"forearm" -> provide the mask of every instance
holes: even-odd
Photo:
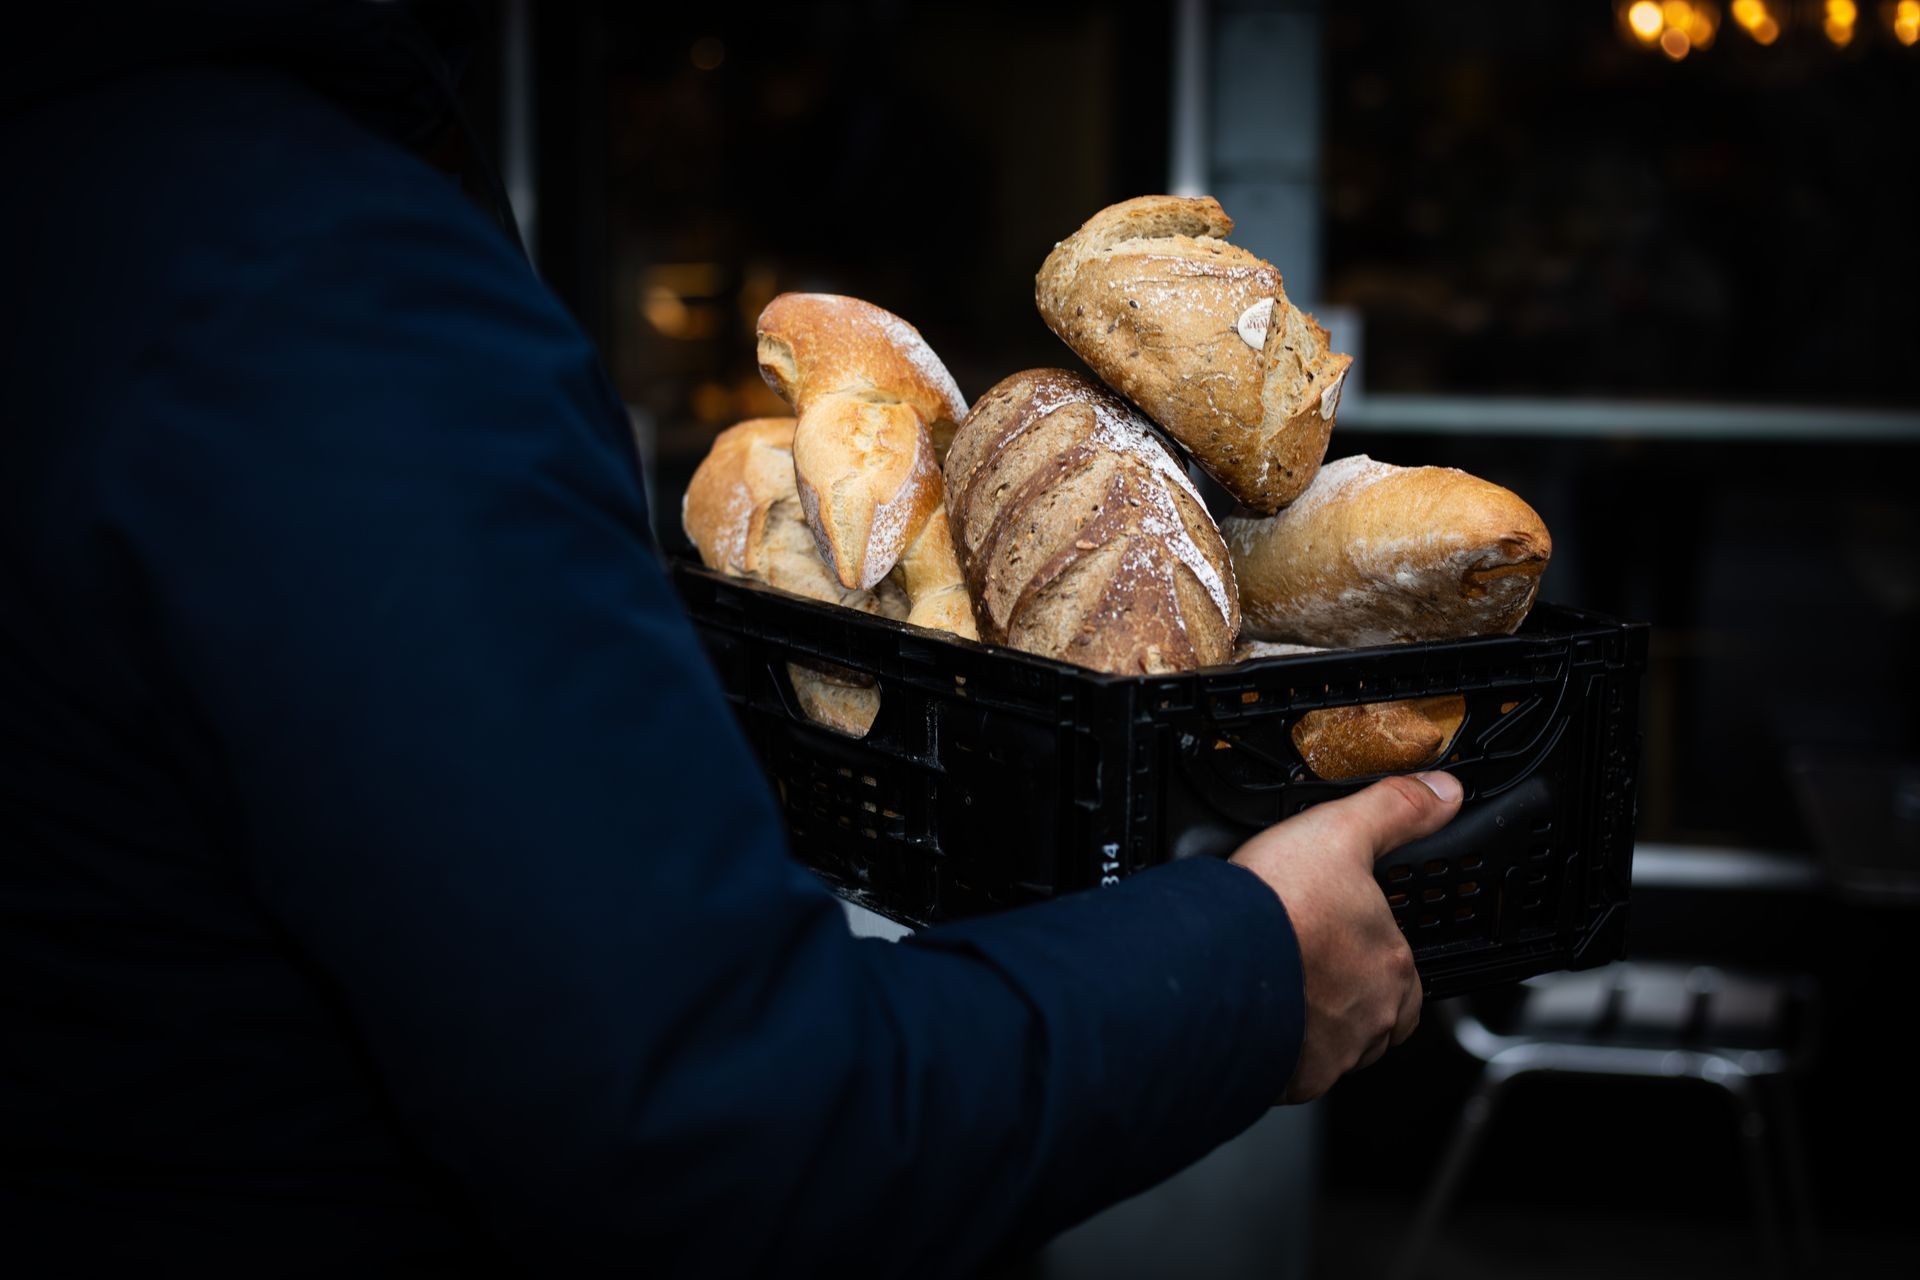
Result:
[[[629,1110],[577,1119],[571,1134],[545,1134],[553,1169],[534,1178],[524,1166],[470,1168],[468,1182],[496,1200],[488,1208],[530,1259],[563,1256],[570,1270],[616,1269],[643,1257],[692,1273],[969,1274],[993,1253],[1038,1240],[1170,1174],[1250,1123],[1279,1095],[1293,1066],[1301,1027],[1298,961],[1285,916],[1271,890],[1240,868],[1208,862],[1150,872],[1116,887],[892,943],[848,939],[831,904],[758,933],[775,945],[681,1020],[682,1034],[633,1079]]]

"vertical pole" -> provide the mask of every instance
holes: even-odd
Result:
[[[1209,0],[1173,0],[1173,53],[1169,172],[1169,194],[1187,197],[1207,194],[1210,181],[1208,131]]]
[[[504,0],[502,28],[501,158],[502,180],[530,258],[538,264],[537,162],[534,134],[534,99],[531,0]]]

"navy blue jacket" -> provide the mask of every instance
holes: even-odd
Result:
[[[472,1274],[499,1266],[551,1273],[964,1272],[1161,1178],[1249,1124],[1284,1087],[1303,1032],[1300,961],[1278,898],[1242,868],[1198,859],[1077,897],[892,943],[851,939],[834,899],[785,855],[775,808],[657,563],[623,412],[589,344],[504,234],[446,179],[294,77],[267,69],[188,63],[104,77],[0,112],[0,272],[0,1125],[0,1266],[40,1273]]]

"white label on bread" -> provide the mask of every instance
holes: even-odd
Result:
[[[1323,420],[1332,421],[1337,410],[1344,381],[1344,370],[1340,375],[1329,381],[1322,391],[1320,401],[1320,415]]]
[[[1239,317],[1236,326],[1238,333],[1245,342],[1256,351],[1263,351],[1271,315],[1276,299],[1266,298],[1251,305]]]

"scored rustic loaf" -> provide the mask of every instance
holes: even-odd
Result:
[[[1228,518],[1221,526],[1234,561],[1248,633],[1330,648],[1511,633],[1529,611],[1551,554],[1551,538],[1536,512],[1510,491],[1452,468],[1391,466],[1360,455],[1326,463],[1304,495],[1278,514],[1267,518]]]
[[[955,537],[984,638],[1111,673],[1166,672],[1227,662],[1239,624],[1238,599],[1228,556],[1215,526],[1174,455],[1130,407],[1106,389],[1066,370],[1040,369],[1014,374],[982,396],[955,435],[946,466]]]
[[[826,560],[845,587],[871,587],[884,577],[944,507],[940,446],[966,412],[966,403],[945,367],[913,327],[886,310],[852,297],[822,294],[782,294],[766,306],[757,322],[757,358],[767,383],[793,406],[800,419],[794,442],[794,465],[803,511]]]
[[[1212,197],[1144,196],[1105,208],[1049,253],[1036,279],[1036,302],[1046,323],[1082,360],[1162,426],[1241,503],[1260,514],[1278,510],[1305,489],[1324,455],[1351,357],[1330,352],[1325,330],[1289,302],[1274,266],[1224,239],[1234,224]]]

